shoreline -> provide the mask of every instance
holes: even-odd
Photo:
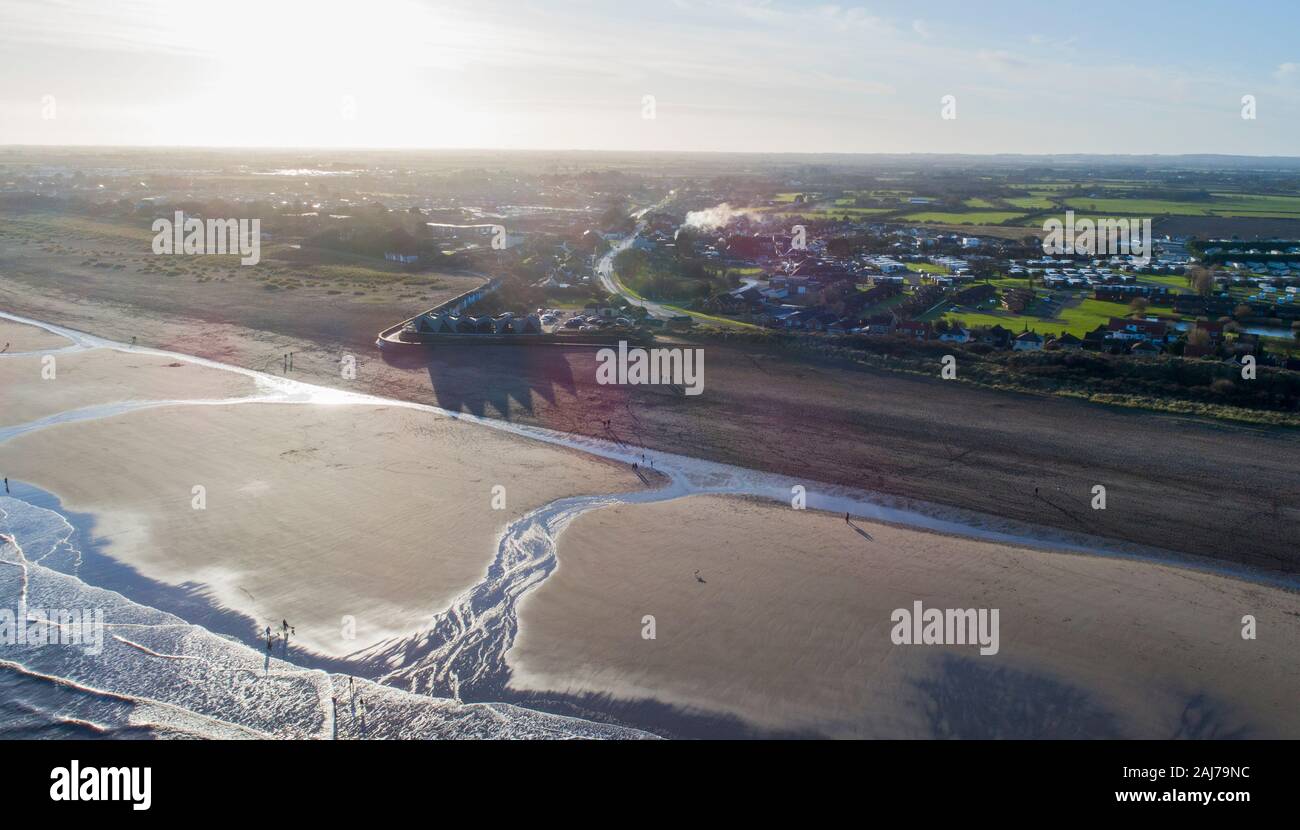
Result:
[[[1271,575],[1211,562],[1193,562],[1174,552],[1145,550],[1049,528],[1024,526],[994,517],[933,505],[920,505],[868,492],[798,481],[808,487],[808,513],[826,517],[845,511],[874,523],[938,537],[991,542],[1048,556],[1064,552],[1098,558],[1123,560],[1231,577],[1244,583],[1267,584],[1295,593],[1298,581],[1285,575]],[[487,567],[489,579],[494,571],[523,573],[517,567],[503,560],[511,536],[522,538],[551,511],[567,512],[567,502],[579,508],[542,535],[551,542],[530,554],[541,569],[538,580],[525,574],[522,590],[492,589],[518,600],[533,596],[532,592],[560,562],[555,543],[570,520],[611,505],[670,504],[694,496],[740,496],[774,508],[785,500],[794,479],[647,449],[644,455],[669,481],[654,490],[554,499],[511,523],[496,539],[497,557]],[[587,457],[628,464],[642,457],[639,448],[550,430],[450,412],[428,405],[361,394],[284,379],[188,355],[129,346],[2,312],[0,316],[66,335],[82,346],[158,355],[253,377],[259,387],[276,388],[279,396],[237,399],[244,403],[284,404],[311,403],[392,407],[434,414],[448,421],[465,421]],[[481,682],[480,692],[497,693],[481,702],[535,703],[568,713],[586,711],[617,721],[629,712],[654,713],[655,726],[670,734],[688,733],[705,723],[726,724],[726,713],[699,713],[655,699],[592,698],[589,693],[529,688],[507,690],[511,673],[506,659],[514,645],[514,628],[502,631],[498,622],[493,634],[501,637],[497,660],[473,664],[489,673],[469,680],[470,688]],[[397,648],[388,658],[407,650],[396,671],[374,676],[381,680],[410,680],[414,691],[423,677],[432,692],[457,696],[460,680],[452,671],[454,687],[444,686],[449,661],[410,649],[409,642],[429,638],[430,628],[422,627],[409,636],[390,640]],[[150,406],[171,406],[178,410],[197,401],[135,402],[125,411],[120,403],[103,405],[104,414],[112,416]],[[753,734],[768,727],[737,723],[738,734]],[[461,650],[454,638],[443,637],[438,645],[454,652]],[[83,418],[53,419],[53,423],[92,421],[95,413],[82,412]],[[383,655],[382,647],[362,650]],[[473,587],[460,596],[472,599]],[[20,433],[31,424],[10,428]],[[0,431],[0,443],[12,436]],[[506,604],[507,614],[514,614],[514,606]]]
[[[443,409],[433,405],[351,391],[282,377],[189,354],[119,343],[102,337],[0,310],[0,317],[64,336],[83,348],[104,348],[179,360],[252,378],[264,389],[276,389],[284,396],[207,401],[133,402],[131,410],[179,405],[220,405],[240,403],[329,404],[355,404],[399,407],[465,422],[615,462],[631,464],[643,455],[660,464],[657,470],[676,469],[705,478],[721,476],[763,489],[770,500],[783,503],[791,485],[813,485],[807,494],[809,509],[835,513],[848,512],[860,518],[924,531],[1066,553],[1123,558],[1188,569],[1291,590],[1300,590],[1300,575],[1157,548],[1046,526],[1029,524],[971,510],[782,475],[666,452],[619,445],[604,439]],[[41,424],[21,424],[0,428],[0,444],[27,431],[64,422],[56,416]],[[69,420],[84,422],[119,413],[118,404],[107,404],[98,412],[90,411]],[[693,494],[764,495],[730,488],[705,485]]]
[[[373,330],[293,319],[209,319],[201,308],[156,308],[147,296],[128,295],[128,306],[87,297],[72,305],[80,290],[68,284],[57,297],[21,275],[0,275],[0,305],[23,313],[24,319],[68,321],[81,329],[140,341],[237,367],[279,368],[282,352],[297,352],[293,376],[318,384],[339,384],[339,352],[355,357],[358,375],[345,386],[375,397],[427,405],[452,413],[559,432],[580,441],[613,437],[660,451],[880,494],[882,499],[930,505],[1108,540],[1281,573],[1300,573],[1288,527],[1300,519],[1300,510],[1275,496],[1300,486],[1290,458],[1300,456],[1300,437],[1291,430],[1260,428],[970,387],[852,364],[715,345],[709,350],[709,394],[686,400],[649,389],[596,386],[593,350],[576,348],[521,349],[511,346],[451,346],[392,362],[373,348]],[[1103,482],[1114,497],[1106,511],[1088,510],[1089,488]],[[780,436],[777,443],[755,439],[761,435]],[[1044,498],[1031,498],[1040,485]]]

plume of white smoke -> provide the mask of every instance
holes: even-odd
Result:
[[[728,203],[723,203],[712,208],[688,212],[684,221],[684,226],[702,230],[711,230],[724,227],[735,220],[744,217],[756,219],[760,216],[756,211],[745,209],[733,209]]]

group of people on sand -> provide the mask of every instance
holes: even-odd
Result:
[[[287,651],[290,636],[296,636],[296,628],[288,623],[286,619],[282,619],[279,633],[274,633],[270,625],[266,626],[265,633],[267,640],[267,648],[269,654],[273,649],[274,643],[277,637],[283,637]],[[348,675],[348,693],[353,702],[353,711],[359,714],[363,732],[365,728],[366,707],[364,697],[356,694],[355,677]],[[337,696],[331,695],[331,703],[337,710],[338,700]]]
[[[286,652],[288,648],[289,638],[291,634],[296,636],[296,629],[287,623],[287,620],[282,619],[281,632],[280,636],[284,639]],[[268,654],[272,651],[274,642],[277,635],[273,634],[271,626],[269,625],[265,628],[266,644]]]
[[[355,678],[349,674],[348,679],[348,695],[352,702],[352,710],[354,715],[359,715],[361,735],[364,737],[366,733],[366,714],[364,697],[357,696],[355,686]],[[338,695],[331,695],[331,702],[337,719],[337,711],[339,700]],[[337,738],[337,721],[336,719],[335,735]]]

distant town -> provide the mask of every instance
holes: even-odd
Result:
[[[886,156],[863,168],[832,158],[744,172],[743,161],[724,162],[703,179],[687,168],[665,175],[635,158],[609,160],[602,166],[573,166],[561,155],[494,170],[489,159],[466,153],[410,158],[402,169],[367,165],[365,160],[260,156],[257,165],[221,151],[191,154],[180,167],[154,173],[149,159],[132,151],[68,150],[35,165],[12,160],[0,169],[0,210],[9,218],[0,236],[54,253],[74,250],[61,239],[86,231],[127,244],[162,216],[259,218],[261,263],[247,268],[231,256],[158,259],[128,245],[123,249],[143,277],[260,289],[270,295],[309,295],[332,307],[392,308],[370,336],[381,348],[456,342],[582,345],[658,337],[758,339],[787,348],[839,350],[876,364],[883,353],[912,370],[927,371],[940,347],[973,360],[961,380],[1103,398],[1121,393],[1113,381],[1122,376],[1128,403],[1206,407],[1239,417],[1244,409],[1288,413],[1300,397],[1293,375],[1271,375],[1243,386],[1237,369],[1293,371],[1300,367],[1300,208],[1295,171],[1245,172],[1189,157],[1176,169],[1133,163],[1063,168],[996,162],[975,173],[941,158],[923,172]],[[1046,243],[1048,225],[1077,214],[1081,222],[1146,224],[1154,230],[1144,252],[1055,252]],[[1114,363],[1064,366],[1058,355],[1087,352],[1110,361],[1167,361],[1155,372]],[[130,262],[95,249],[72,266],[88,273],[120,271]],[[1176,372],[1168,360],[1191,360],[1223,367]],[[1042,353],[1044,363],[1025,363],[1027,353]]]

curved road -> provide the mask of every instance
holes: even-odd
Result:
[[[644,308],[651,317],[664,320],[681,315],[690,316],[695,322],[716,325],[720,324],[747,328],[749,324],[695,313],[639,297],[621,283],[614,271],[613,262],[616,256],[632,246],[645,228],[645,221],[639,221],[634,231],[614,245],[595,265],[595,274],[603,288],[609,293],[621,296],[631,305]],[[672,197],[671,193],[664,200],[651,208],[642,211],[637,215],[644,215],[664,204]]]

